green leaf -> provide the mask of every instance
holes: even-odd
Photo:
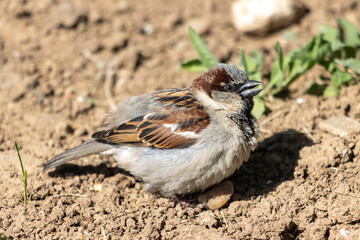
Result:
[[[260,97],[256,96],[253,98],[254,102],[254,107],[252,111],[252,114],[257,118],[261,117],[265,111],[265,105],[264,101]]]
[[[322,35],[321,34],[315,37],[314,38],[314,44],[311,50],[311,60],[313,60],[315,62],[320,62],[326,55],[326,54],[330,52],[330,45],[325,41],[324,40]]]
[[[327,60],[326,65],[324,65],[327,70],[331,73],[337,70],[338,68],[338,67],[334,61],[328,61]]]
[[[264,58],[262,53],[260,51],[256,50],[255,49],[252,53],[252,54],[254,58],[254,59],[259,67],[262,66],[263,62],[264,62]]]
[[[289,81],[291,82],[301,75],[308,71],[309,70],[313,67],[315,63],[313,60],[303,61],[296,59],[295,59],[291,68],[289,76]]]
[[[192,72],[205,72],[209,69],[198,59],[193,59],[188,61],[180,63],[180,68],[187,71]]]
[[[339,59],[335,59],[335,62],[344,66],[351,69],[358,74],[360,74],[360,60],[359,60],[352,58],[348,58],[350,59],[345,59],[343,60]]]
[[[241,51],[240,60],[240,65],[244,70],[248,76],[249,79],[258,81],[262,82],[261,69],[260,70],[262,63],[262,56],[261,52],[253,53],[255,56],[256,57],[246,56],[245,57],[244,50]]]
[[[322,33],[325,40],[331,43],[333,43],[340,39],[340,31],[337,29],[327,25],[322,25],[324,26],[320,26],[320,32]]]
[[[284,59],[281,46],[279,42],[277,42],[275,48],[276,54],[277,52],[278,57],[273,63],[272,69],[271,72],[270,80],[268,84],[265,88],[259,95],[264,97],[273,86],[279,86],[285,79],[285,71],[290,61],[290,59],[287,55]]]
[[[277,42],[275,46],[275,50],[279,58],[279,66],[282,71],[283,69],[283,52],[281,46],[279,42]]]
[[[261,96],[265,96],[270,89],[274,86],[278,86],[282,84],[280,83],[285,80],[285,75],[280,65],[280,59],[276,59],[273,64],[273,65],[269,82],[265,88],[259,95]]]
[[[201,63],[208,68],[210,68],[218,63],[218,61],[214,56],[200,37],[193,29],[194,28],[189,27],[189,37],[192,44],[195,48],[199,55]]]
[[[339,89],[338,89],[333,86],[327,86],[324,91],[323,94],[326,97],[337,96],[339,93]]]
[[[342,72],[341,70],[336,70],[334,74],[333,74],[331,78],[331,83],[332,81],[333,86],[338,88],[342,84],[350,81],[352,78],[351,74],[346,72]]]
[[[312,60],[317,63],[323,60],[326,55],[327,54],[331,53],[330,48],[330,44],[323,39],[323,34],[318,34],[320,35],[315,36],[311,41],[306,44],[305,44],[303,48],[297,51],[294,51],[293,58],[301,59],[301,60],[305,61]]]
[[[340,40],[340,37],[341,35],[339,30],[335,28],[325,25],[320,27],[320,31],[323,35],[323,39],[331,44],[331,47],[332,51],[335,51],[345,46]]]
[[[248,75],[249,79],[254,80],[261,82],[262,82],[262,78],[261,71],[257,71]]]
[[[346,19],[345,18],[341,18],[338,22],[341,28],[343,29],[344,33],[344,42],[348,45],[354,47],[356,47],[360,45],[360,39],[359,34],[355,25],[354,25]]]
[[[245,57],[243,50],[241,53],[241,59],[240,64],[244,69],[247,74],[251,74],[256,72],[260,70],[261,65],[262,64],[257,62],[257,59],[253,58],[249,56],[247,56]]]
[[[0,240],[6,240],[8,238],[4,237],[6,236],[1,233],[0,234]]]
[[[240,65],[244,70],[247,75],[249,72],[247,65],[246,59],[245,58],[244,49],[241,50],[240,61]]]

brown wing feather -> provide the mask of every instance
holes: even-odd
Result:
[[[196,142],[196,137],[193,135],[186,136],[186,132],[192,132],[197,134],[209,124],[209,117],[187,88],[182,90],[170,90],[157,93],[153,96],[156,101],[166,105],[163,112],[159,113],[152,113],[129,120],[112,129],[98,132],[93,134],[92,137],[99,141],[116,144],[125,143],[142,143],[148,146],[165,149],[188,146]],[[172,128],[167,126],[174,126]],[[173,109],[175,106],[176,110]]]
[[[169,89],[171,90],[166,90],[156,93],[153,95],[154,99],[158,102],[167,104],[178,107],[198,109],[203,109],[203,108],[199,102],[194,98],[193,93],[189,90],[191,89]]]

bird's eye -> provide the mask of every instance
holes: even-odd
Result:
[[[235,87],[234,84],[230,83],[229,83],[225,85],[224,88],[226,91],[230,92],[234,91]]]

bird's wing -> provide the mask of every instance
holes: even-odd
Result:
[[[154,101],[154,111],[134,118],[120,124],[108,130],[101,131],[93,134],[92,136],[95,140],[112,144],[131,143],[142,143],[148,146],[164,149],[186,147],[196,142],[200,131],[204,129],[210,122],[209,116],[204,110],[200,103],[196,100],[189,89],[172,89],[154,93],[152,97]]]

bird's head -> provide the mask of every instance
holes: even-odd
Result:
[[[250,112],[253,107],[253,97],[263,90],[254,88],[262,83],[259,81],[249,80],[246,74],[235,66],[224,64],[218,64],[206,72],[201,75],[192,82],[191,87],[196,97],[207,109],[217,111],[225,111],[234,112],[243,111]]]

